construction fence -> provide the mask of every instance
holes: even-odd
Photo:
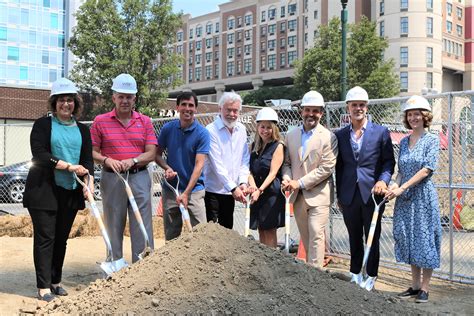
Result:
[[[442,242],[441,267],[434,272],[439,277],[461,282],[474,283],[474,122],[474,91],[465,91],[439,94],[427,96],[432,106],[434,119],[429,131],[440,137],[440,155],[438,168],[432,177],[438,192],[443,233]],[[32,124],[2,124],[0,128],[0,143],[5,156],[18,163],[8,165],[0,169],[0,210],[14,214],[27,214],[21,204],[22,194],[31,156],[29,148],[29,135]],[[391,136],[396,157],[398,157],[400,140],[410,133],[403,125],[401,107],[407,97],[371,100],[369,106],[369,119],[388,128]],[[350,253],[347,231],[340,211],[336,202],[331,206],[330,224],[327,230],[327,252],[333,255],[348,258]],[[405,265],[396,264],[394,254],[394,243],[392,232],[394,202],[390,202],[386,206],[382,221],[382,233],[380,239],[381,264],[402,269],[410,269]],[[348,124],[350,120],[343,102],[328,102],[321,123],[334,131]],[[274,107],[279,115],[279,127],[283,134],[302,123],[298,107],[294,104]],[[153,181],[152,196],[154,211],[158,208],[161,192],[162,170],[152,163],[148,168]],[[240,119],[247,129],[249,144],[253,141],[256,131],[255,117],[258,109],[247,109]],[[244,226],[244,205],[237,205],[234,218],[234,229],[243,234]],[[206,125],[214,121],[216,113],[196,115],[201,124]],[[153,119],[156,132],[159,133],[163,125],[174,118]],[[291,223],[291,237],[293,242],[298,243],[299,235],[293,217]],[[100,209],[100,169],[96,173],[96,195]],[[281,228],[278,233],[280,243],[284,241],[284,232]],[[258,234],[252,231],[254,237],[258,239]],[[395,179],[398,168],[396,167],[393,179]]]

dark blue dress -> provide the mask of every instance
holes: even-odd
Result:
[[[264,191],[256,202],[251,205],[250,224],[250,229],[260,229],[264,230],[273,229],[284,226],[285,200],[280,190],[282,177],[280,168],[274,180]],[[262,153],[259,156],[256,152],[252,151],[250,158],[250,171],[254,178],[257,187],[260,187],[265,180],[269,173],[273,154],[280,143],[275,141],[266,145]]]

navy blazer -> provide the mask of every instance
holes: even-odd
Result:
[[[336,169],[336,184],[338,201],[343,205],[350,205],[353,199],[356,187],[358,185],[364,203],[367,203],[371,195],[371,191],[376,182],[382,180],[388,185],[394,170],[395,162],[392,142],[388,128],[368,121],[364,134],[358,161],[355,160],[350,140],[350,125],[338,130],[335,134],[338,140],[339,154],[337,158]]]

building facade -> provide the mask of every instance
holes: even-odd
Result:
[[[183,16],[183,26],[177,33],[177,41],[170,49],[183,56],[185,63],[181,65],[180,77],[185,84],[170,92],[171,97],[183,90],[193,90],[204,100],[215,101],[224,90],[244,91],[269,86],[289,85],[293,83],[294,61],[303,57],[305,50],[312,47],[319,26],[327,23],[333,16],[340,16],[341,2],[334,0],[234,0],[219,5],[219,11],[192,18],[189,14]],[[359,21],[363,15],[376,22],[379,35],[388,38],[389,46],[384,56],[396,60],[396,71],[400,77],[400,94],[404,95],[425,92],[464,90],[474,89],[472,62],[472,0],[349,0],[347,7],[350,24]],[[426,27],[420,27],[421,20]]]

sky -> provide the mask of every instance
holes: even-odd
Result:
[[[208,13],[218,11],[218,4],[229,2],[228,0],[173,0],[173,11],[177,13],[182,11],[184,14],[189,13],[193,17],[199,16]]]

